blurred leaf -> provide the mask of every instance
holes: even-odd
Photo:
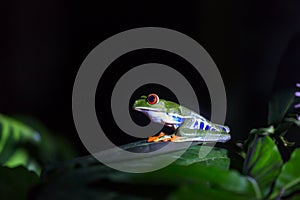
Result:
[[[251,176],[257,184],[258,188],[261,192],[261,196],[264,197],[270,193],[271,187],[272,183],[273,183],[280,172],[280,169],[282,165],[282,160],[279,151],[273,141],[269,136],[260,136],[256,134],[254,139],[247,152],[247,155],[245,160],[244,165],[243,173],[248,176]]]
[[[241,176],[238,172],[234,171],[223,170],[228,168],[229,161],[226,150],[218,148],[203,147],[207,150],[212,150],[206,157],[207,159],[199,157],[199,150],[204,146],[192,146],[185,152],[179,160],[164,168],[153,172],[139,174],[129,173],[118,171],[102,165],[94,165],[79,167],[75,164],[76,168],[69,165],[64,165],[71,167],[57,170],[49,174],[47,178],[49,185],[45,186],[41,195],[45,195],[45,190],[51,190],[46,192],[48,194],[55,194],[57,190],[61,190],[62,186],[67,188],[63,191],[71,191],[78,196],[83,195],[81,190],[91,188],[86,186],[93,186],[93,189],[104,189],[109,193],[113,191],[117,194],[131,195],[131,188],[135,188],[136,197],[156,199],[157,198],[163,199],[172,194],[178,189],[178,196],[182,194],[181,189],[186,185],[190,185],[190,194],[197,194],[196,188],[199,187],[206,190],[205,194],[209,196],[216,191],[219,191],[218,197],[224,195],[238,198],[255,199],[256,195],[252,182],[246,177]],[[142,158],[137,160],[136,164],[145,165],[145,162],[150,162],[151,158]],[[174,156],[170,152],[164,156]],[[85,160],[89,161],[87,156]],[[132,165],[127,166],[132,167]]]
[[[287,122],[290,122],[299,127],[300,127],[300,121],[295,118],[289,117],[290,118],[285,118],[286,123]]]
[[[208,186],[202,185],[196,185],[186,184],[182,186],[180,186],[180,187],[177,191],[173,192],[168,199],[172,200],[191,199],[222,199],[239,200],[243,200],[256,199],[255,196],[246,196],[243,194],[239,194],[222,190],[210,188]]]
[[[229,162],[226,149],[214,148],[203,146],[192,146],[174,163],[162,169],[153,172],[138,174],[121,172],[99,164],[86,166],[81,163],[85,161],[91,164],[90,156],[80,160],[81,166],[74,162],[70,165],[63,164],[64,168],[59,168],[51,172],[46,178],[46,185],[44,185],[40,195],[43,200],[45,194],[50,195],[50,197],[57,198],[54,194],[60,193],[60,190],[73,192],[69,195],[80,197],[85,195],[89,190],[105,192],[103,194],[126,195],[133,198],[152,199],[164,199],[178,189],[182,188],[186,184],[190,185],[191,194],[197,191],[191,191],[198,187],[205,188],[209,194],[215,190],[220,190],[220,195],[230,195],[238,197],[244,196],[249,199],[256,196],[251,181],[246,177],[241,176],[238,172],[225,170],[223,169],[228,169]],[[147,165],[156,158],[163,155],[158,155],[153,158],[140,158],[133,162],[129,159],[127,166],[132,167],[132,163],[137,164]],[[204,151],[212,150],[205,157],[199,157],[199,150]],[[167,152],[164,156],[174,156],[171,152]],[[133,187],[135,190],[135,197],[131,192]],[[180,192],[177,194],[180,196]]]
[[[244,149],[248,149],[253,143],[254,139],[258,136],[268,136],[274,133],[275,131],[273,126],[271,126],[266,128],[252,129],[250,132],[248,138],[244,143],[243,147]]]
[[[37,175],[32,172],[30,172],[23,167],[12,168],[2,167],[0,165],[0,199],[27,199],[29,190],[35,185],[39,182]]]
[[[180,166],[175,163],[167,167],[153,172],[137,174],[123,172],[111,169],[105,166],[95,165],[70,169],[66,169],[66,171],[57,171],[48,178],[40,194],[42,200],[47,193],[47,198],[57,197],[57,193],[62,190],[66,193],[71,192],[70,196],[77,196],[78,199],[90,189],[103,191],[107,194],[123,195],[132,196],[132,189],[134,188],[134,197],[156,199],[164,199],[170,195],[173,197],[177,195],[180,196],[182,187],[188,185],[188,193],[194,194],[198,194],[197,188],[201,191],[206,190],[205,194],[206,198],[217,196],[230,196],[243,199],[255,199],[256,195],[251,182],[247,177],[241,176],[238,172],[225,170],[214,167],[208,167],[201,165],[194,164],[187,166]],[[219,194],[212,195],[217,190]],[[188,195],[185,199],[189,197]]]
[[[149,196],[155,196],[159,197],[160,194],[165,192],[163,189],[164,187],[158,184],[155,188],[152,184],[137,184],[133,183],[131,178],[134,174],[118,171],[99,164],[97,165],[87,166],[75,168],[58,170],[49,175],[37,193],[38,199],[76,199],[146,199],[150,199]],[[158,192],[153,193],[156,189]]]
[[[37,146],[40,141],[40,134],[36,131],[30,127],[14,119],[0,114],[0,163],[1,165],[14,167],[18,165],[23,165],[29,169],[30,161],[30,156],[27,150],[20,148],[20,145],[31,144]],[[36,162],[36,166],[34,168],[30,168],[39,174],[40,168]],[[32,162],[31,165],[32,167]]]
[[[185,184],[191,185],[194,184],[200,187],[206,186],[207,190],[213,189],[217,190],[221,193],[226,192],[242,195],[249,198],[256,196],[251,182],[245,177],[241,175],[235,171],[231,171],[220,169],[213,167],[208,167],[200,165],[180,166],[174,165],[170,165],[170,166],[157,171],[141,175],[140,174],[140,178],[137,174],[133,179],[138,182],[144,181],[148,181],[154,183],[160,180],[160,183],[165,183],[178,185]]]
[[[289,194],[295,191],[300,189],[300,149],[296,149],[292,154],[290,159],[288,162],[284,164],[280,174],[279,175],[276,181],[273,193],[272,193],[271,197],[274,198],[279,195],[284,196]]]
[[[17,149],[5,164],[4,166],[11,167],[11,168],[16,167],[20,165],[24,164],[28,162],[29,157],[25,150],[21,149]]]
[[[33,171],[34,172],[38,175],[40,175],[41,171],[41,168],[39,164],[34,158],[30,157],[26,150],[22,149],[17,149],[14,153],[9,159],[3,166],[14,168],[20,166],[25,166],[29,171]]]
[[[275,131],[274,127],[272,126],[270,126],[266,128],[253,129],[250,133],[251,134],[255,134],[261,136],[266,136],[274,133]]]
[[[275,134],[279,136],[284,136],[292,126],[294,124],[291,122],[287,122],[284,118],[284,122],[283,120],[281,123],[280,122],[276,128],[275,133]]]
[[[300,200],[300,194],[296,194],[298,195],[295,195],[288,199],[291,200]]]
[[[45,200],[63,200],[67,199],[78,200],[86,199],[97,200],[139,200],[146,200],[151,198],[143,197],[145,198],[138,197],[133,194],[126,194],[117,192],[112,190],[108,190],[100,188],[95,188],[84,186],[81,187],[75,186],[70,187],[69,185],[59,185],[53,187],[49,186],[43,188],[37,195],[38,199]],[[129,187],[128,192],[130,192],[130,188]],[[132,187],[131,190],[133,189]]]
[[[31,152],[33,156],[39,160],[42,164],[45,164],[50,162],[65,160],[70,159],[76,156],[76,152],[75,152],[74,148],[66,138],[61,135],[63,134],[54,134],[51,132],[49,130],[44,124],[37,119],[29,116],[17,115],[15,117],[33,128],[39,132],[40,136],[40,141],[38,145],[38,150]]]
[[[287,113],[294,103],[294,98],[295,100],[294,93],[292,90],[285,90],[287,91],[282,91],[275,94],[271,99],[269,103],[269,107],[268,122],[270,124],[276,124],[283,120],[284,117]]]
[[[41,169],[40,165],[57,160],[69,159],[75,155],[74,151],[70,144],[63,138],[59,136],[53,137],[45,127],[38,121],[28,117],[22,116],[24,117],[17,116],[22,122],[10,117],[5,116],[0,114],[0,164],[3,166],[12,167],[21,166],[19,165],[25,166],[28,170],[32,170],[39,174],[40,174]],[[26,125],[23,123],[25,121]]]

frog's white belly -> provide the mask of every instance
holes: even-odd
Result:
[[[168,115],[167,113],[163,112],[147,111],[147,113],[146,113],[151,120],[152,121],[156,123],[169,124],[177,124],[179,125],[184,121],[180,120],[182,121],[175,120],[177,119],[172,116],[173,115]]]

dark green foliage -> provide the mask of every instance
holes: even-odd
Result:
[[[279,173],[282,165],[282,160],[279,152],[276,146],[272,140],[268,135],[262,136],[255,134],[255,137],[252,143],[249,147],[245,161],[244,166],[243,173],[248,176],[252,177],[259,189],[260,197],[266,196],[270,193],[272,184],[275,180]]]
[[[44,185],[40,194],[42,197],[47,194],[56,199],[63,199],[63,197],[58,195],[57,190],[72,191],[69,195],[72,197],[80,195],[86,198],[85,194],[92,190],[106,195],[110,194],[114,191],[115,196],[123,195],[137,198],[146,199],[150,197],[151,199],[178,198],[184,192],[183,188],[188,187],[190,192],[187,198],[191,197],[198,194],[197,188],[201,188],[208,191],[212,188],[214,190],[218,190],[222,195],[241,197],[245,196],[249,199],[255,196],[255,192],[250,181],[235,171],[227,171],[228,163],[225,149],[224,151],[219,149],[211,151],[206,160],[200,159],[196,160],[194,154],[199,151],[200,146],[194,146],[183,155],[180,160],[167,167],[157,171],[141,174],[133,174],[117,171],[101,165],[94,165],[86,167],[81,167],[71,170],[72,166],[67,169],[66,168],[61,171],[57,170],[48,176],[47,180],[51,180]],[[211,162],[214,158],[217,165]],[[131,190],[135,190],[134,194],[133,196]],[[216,161],[221,161],[221,165]]]
[[[26,144],[36,148],[41,140],[41,137],[39,133],[30,127],[12,118],[2,115],[0,115],[0,156],[0,164],[4,166],[14,167],[19,165],[23,165],[29,169],[35,170],[37,173],[40,171],[40,167],[36,161],[30,157],[28,149],[23,148]]]
[[[11,168],[5,167],[1,167],[0,165],[0,199],[25,199],[29,196],[29,191],[39,182],[39,178],[35,173],[31,172],[29,172],[26,168],[22,167]]]
[[[20,167],[14,168],[0,167],[0,199],[23,199],[27,197],[31,199],[139,199],[229,199],[235,200],[252,199],[300,199],[300,149],[292,149],[294,143],[287,141],[286,137],[291,126],[300,126],[297,115],[293,109],[294,99],[293,92],[288,91],[275,95],[269,103],[269,127],[254,129],[250,132],[248,139],[236,149],[227,149],[219,147],[213,147],[208,155],[204,157],[199,156],[199,149],[208,150],[212,148],[206,144],[194,144],[174,162],[165,168],[153,172],[138,174],[128,173],[115,170],[101,164],[91,156],[80,157],[60,162],[57,155],[61,153],[61,159],[67,159],[73,153],[67,142],[60,142],[49,135],[45,129],[28,122],[26,122],[39,131],[40,140],[36,141],[36,132],[30,127],[10,118],[0,115],[1,136],[0,145],[0,160],[2,166],[10,166],[22,165],[28,168]],[[140,163],[150,165],[153,160],[171,158],[178,155],[173,152],[183,151],[179,144],[171,149],[166,148],[163,154],[150,157],[140,156],[132,160],[116,160],[112,154],[107,154],[111,161],[128,167]],[[122,146],[123,149],[136,152],[144,152],[154,151],[164,145],[164,143],[148,143],[144,141],[140,141]],[[42,167],[44,173],[39,177],[29,171],[32,161]],[[282,149],[286,149],[293,153],[284,161],[282,154]],[[228,157],[228,151],[237,158]],[[242,170],[233,167],[235,166],[243,166]],[[35,151],[39,153],[32,153],[32,147]],[[234,168],[229,169],[229,165]],[[12,160],[19,161],[14,163]]]
[[[291,193],[300,189],[300,149],[296,149],[291,156],[290,160],[286,163],[284,165],[276,181],[273,193],[272,192],[272,197],[281,196],[285,196],[291,194]]]
[[[198,146],[191,146],[184,154],[184,155],[179,158],[174,164],[186,166],[193,164],[208,166],[212,166],[217,167],[223,169],[227,169],[229,168],[230,160],[227,155],[227,151],[226,149],[218,148],[216,147],[212,149],[208,155],[202,158],[199,158],[199,153],[200,147]],[[200,150],[202,150],[206,148],[209,150],[213,147],[206,146],[202,146],[203,149]]]
[[[287,91],[282,91],[275,94],[271,99],[269,103],[269,108],[268,123],[271,124],[277,124],[282,121],[288,112],[289,111],[291,110],[295,102],[294,92],[293,91],[295,90],[289,90]]]

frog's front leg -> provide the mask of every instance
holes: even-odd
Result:
[[[166,134],[162,132],[157,136],[152,136],[147,139],[147,142],[157,142],[161,141],[165,142],[169,141],[176,142],[182,141],[182,140],[187,138],[191,138],[192,136],[185,135],[186,131],[182,132],[183,131],[177,131],[185,127],[189,128],[193,127],[196,121],[196,119],[194,118],[188,118],[183,122],[174,134],[170,135],[166,135]],[[184,137],[181,137],[182,136]]]

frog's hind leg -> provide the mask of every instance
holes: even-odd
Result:
[[[196,135],[196,132],[194,132],[198,129],[195,129],[195,124],[197,123],[197,119],[195,118],[189,118],[185,120],[177,130],[176,132],[176,136],[183,137],[192,137]],[[188,130],[192,130],[193,131],[188,131]]]
[[[176,133],[171,136],[170,141],[175,142],[180,142],[191,141],[191,138],[195,137],[196,133],[196,129],[194,129],[196,124],[198,122],[196,118],[187,118],[176,131]],[[191,129],[192,131],[192,132],[190,131]]]
[[[216,131],[221,128],[215,126],[211,124],[206,124],[206,126],[201,127],[199,123],[196,118],[190,118],[185,120],[183,124],[177,129],[176,134],[179,137],[173,139],[173,142],[192,142],[196,141],[201,142],[225,142],[229,140],[230,139],[230,135],[225,132],[220,131]],[[199,127],[197,128],[196,126],[198,123]]]
[[[228,134],[224,134],[224,132],[219,132],[203,130],[189,129],[183,128],[177,131],[181,131],[178,133],[180,136],[174,139],[173,138],[173,142],[225,142],[229,140],[230,139],[230,135]]]

